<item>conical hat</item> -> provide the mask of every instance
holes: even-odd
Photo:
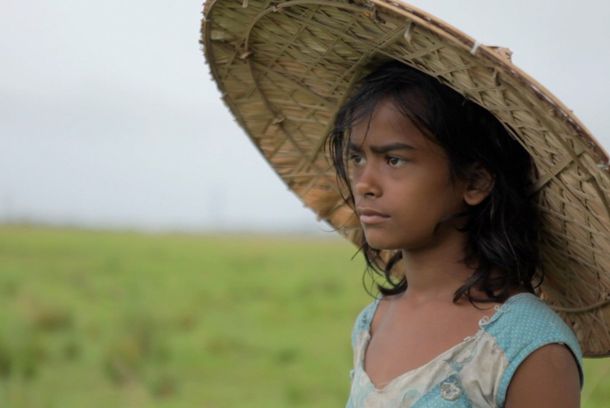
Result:
[[[334,170],[324,151],[324,141],[332,126],[335,115],[354,85],[370,71],[373,60],[395,59],[429,74],[492,112],[521,143],[534,159],[539,175],[535,183],[543,225],[540,247],[545,280],[538,294],[559,313],[575,332],[586,356],[610,355],[610,177],[608,155],[579,121],[555,96],[511,63],[508,50],[483,45],[433,16],[404,3],[384,0],[323,1],[317,0],[274,1],[268,0],[209,0],[205,5],[201,39],[210,69],[227,105],[250,138],[289,188],[322,219],[341,230],[351,241],[360,242],[362,234],[357,218],[341,197]]]

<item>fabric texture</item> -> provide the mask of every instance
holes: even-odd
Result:
[[[578,342],[572,330],[546,304],[533,294],[521,293],[511,297],[502,305],[496,307],[492,317],[480,319],[478,332],[440,354],[426,364],[400,375],[380,389],[372,383],[364,369],[364,357],[370,338],[370,326],[380,300],[376,300],[365,308],[356,319],[352,335],[352,344],[354,352],[354,367],[351,372],[352,384],[347,408],[374,407],[415,407],[419,408],[448,407],[503,407],[508,386],[517,368],[531,353],[543,346],[554,343],[564,344],[570,349],[578,364],[582,385],[582,353]]]

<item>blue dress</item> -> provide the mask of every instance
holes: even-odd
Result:
[[[504,304],[495,307],[495,312],[492,316],[481,319],[477,333],[452,347],[422,366],[406,372],[397,377],[380,389],[376,388],[364,370],[364,355],[370,339],[370,324],[379,303],[379,298],[365,308],[356,319],[352,335],[352,344],[354,352],[354,368],[351,373],[352,383],[347,408],[402,407],[425,408],[448,407],[503,407],[508,386],[517,368],[532,352],[545,345],[553,343],[565,344],[571,351],[577,361],[582,381],[582,353],[574,333],[552,309],[537,297],[529,293],[520,293],[509,298]]]

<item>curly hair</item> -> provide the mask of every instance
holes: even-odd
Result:
[[[488,111],[434,78],[397,61],[391,61],[383,64],[362,80],[337,113],[333,127],[325,141],[336,171],[338,181],[345,192],[343,198],[354,209],[354,197],[349,180],[348,159],[346,154],[351,128],[358,121],[369,118],[380,101],[388,99],[428,137],[442,148],[448,156],[451,179],[472,180],[478,176],[472,169],[480,165],[494,177],[494,184],[490,193],[482,202],[457,215],[466,217],[465,227],[459,229],[467,234],[464,263],[473,269],[473,273],[454,294],[454,303],[465,297],[471,302],[502,302],[507,299],[513,289],[517,288],[531,292],[542,282],[543,276],[538,273],[539,253],[538,249],[539,217],[535,197],[531,194],[532,180],[535,170],[531,157],[511,132]],[[406,291],[408,284],[405,276],[394,276],[392,269],[403,255],[400,250],[387,262],[380,262],[380,250],[372,248],[363,237],[360,249],[364,255],[368,272],[382,275],[384,284],[377,284],[378,290],[384,295],[397,294]],[[470,292],[474,288],[485,294],[485,297],[476,297]]]

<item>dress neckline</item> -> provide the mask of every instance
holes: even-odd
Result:
[[[371,332],[371,327],[372,321],[377,311],[381,297],[376,298],[370,311],[367,325],[365,328],[365,335],[362,346],[362,351],[358,363],[361,371],[365,379],[372,387],[375,392],[381,393],[387,390],[404,378],[413,375],[438,361],[443,359],[446,355],[452,354],[463,347],[477,339],[485,332],[485,327],[499,318],[504,312],[508,310],[508,306],[513,303],[519,298],[529,296],[539,298],[535,295],[528,292],[522,292],[509,297],[503,304],[494,306],[494,313],[490,316],[485,316],[478,321],[479,328],[475,334],[466,337],[461,341],[440,353],[424,364],[406,371],[398,375],[380,387],[374,384],[365,369],[364,364],[368,346],[372,337]]]

